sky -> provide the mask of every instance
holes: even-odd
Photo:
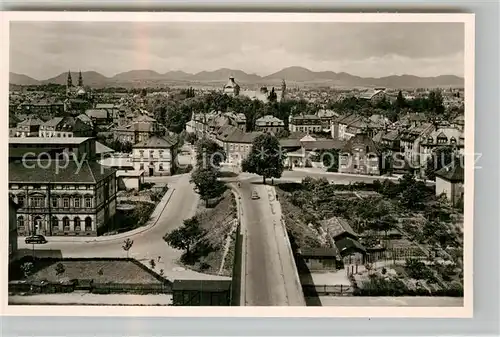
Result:
[[[211,23],[67,22],[10,22],[10,71],[27,75],[39,80],[46,79],[68,71],[96,71],[108,77],[124,71],[148,69],[161,73],[177,70],[193,73],[205,70],[210,71],[222,68],[236,69],[265,76],[290,66],[300,66],[315,71],[345,72],[364,77],[378,77],[407,74],[421,76],[464,75],[464,25],[460,23],[237,23]]]

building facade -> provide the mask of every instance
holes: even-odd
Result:
[[[9,238],[8,236],[9,242],[9,263],[16,259],[18,247],[17,241],[18,237],[17,220],[17,213],[18,205],[14,202],[12,198],[9,198]]]
[[[380,152],[378,148],[371,137],[365,133],[360,133],[349,139],[340,154],[339,167],[339,172],[342,173],[360,174],[369,175],[380,175]]]
[[[132,163],[136,171],[145,171],[145,176],[156,176],[171,175],[175,172],[177,155],[177,140],[172,137],[166,136],[162,137],[158,136],[152,136],[152,137],[133,146],[132,157]]]
[[[283,130],[285,126],[283,121],[271,115],[266,115],[256,120],[255,125],[255,130],[258,131],[265,132],[269,132],[275,134],[281,130]]]
[[[295,116],[289,116],[289,132],[297,132],[314,133],[322,131],[322,125],[321,120],[318,116],[314,115],[299,115]]]

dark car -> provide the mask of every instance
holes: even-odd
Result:
[[[34,236],[30,236],[25,239],[26,244],[31,244],[35,243],[42,244],[47,243],[47,241],[43,235],[32,235]]]

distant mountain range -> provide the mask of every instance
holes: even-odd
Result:
[[[279,84],[283,78],[287,83],[307,85],[321,85],[343,87],[369,87],[408,88],[451,87],[463,87],[464,79],[454,75],[443,75],[435,77],[420,77],[412,75],[395,75],[377,78],[356,76],[343,72],[338,73],[330,71],[315,72],[303,67],[288,67],[277,72],[263,77],[255,74],[249,74],[239,70],[223,68],[213,71],[203,71],[193,74],[180,71],[172,71],[162,74],[152,70],[133,70],[117,74],[112,77],[107,77],[95,71],[82,72],[84,84],[95,87],[127,86],[148,86],[163,85],[175,83],[209,84],[224,83],[230,76],[234,76],[237,83],[248,85],[260,85]],[[67,80],[67,73],[62,73],[57,76],[44,80],[39,81],[28,76],[10,72],[10,84],[17,85],[32,85],[53,83],[65,85]],[[74,85],[78,79],[78,73],[71,73]]]

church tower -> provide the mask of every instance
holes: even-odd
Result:
[[[71,90],[70,89],[73,85],[71,74],[71,73],[72,72],[68,71],[67,82],[67,90]]]
[[[83,79],[82,74],[80,69],[79,74],[78,83],[78,87],[82,87],[84,86],[83,81]]]

